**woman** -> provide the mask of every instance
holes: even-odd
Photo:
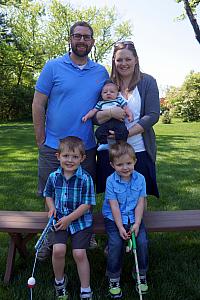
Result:
[[[119,86],[120,94],[128,103],[128,107],[132,112],[135,119],[131,122],[125,120],[127,128],[129,132],[128,143],[132,145],[136,153],[137,161],[134,169],[143,174],[146,180],[147,190],[147,195],[155,195],[158,199],[159,195],[156,179],[156,170],[155,166],[156,156],[156,144],[153,126],[158,122],[160,114],[160,105],[158,87],[155,79],[151,76],[140,71],[139,61],[137,53],[133,42],[129,41],[115,44],[112,60],[112,64],[111,79]],[[106,178],[114,171],[111,167],[109,163],[108,151],[98,152],[97,165],[97,192],[100,193],[105,191],[105,186]],[[110,110],[98,112],[96,116],[98,123],[100,124],[108,120],[112,117],[121,120],[125,119],[125,113],[121,108],[115,107]],[[111,137],[114,137],[114,132],[111,132]]]

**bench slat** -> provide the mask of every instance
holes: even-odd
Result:
[[[200,230],[200,210],[180,210],[178,211],[146,211],[144,215],[144,221],[148,231],[177,231],[196,230]],[[47,224],[47,212],[40,212],[18,211],[0,211],[0,231],[12,233],[12,232],[25,233],[34,233],[41,232]],[[94,233],[104,234],[105,232],[103,217],[101,213],[94,213]]]

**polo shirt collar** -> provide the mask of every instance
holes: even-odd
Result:
[[[77,64],[76,64],[72,61],[70,57],[70,53],[66,53],[68,54],[64,55],[63,60],[65,63],[70,64],[77,68],[78,67]],[[84,69],[89,69],[95,66],[95,63],[91,60],[88,58],[87,61],[87,63],[84,67]]]

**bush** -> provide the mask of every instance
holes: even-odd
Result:
[[[1,101],[0,110],[0,121],[11,121],[30,120],[32,115],[32,108],[31,110],[33,95],[35,90],[31,87],[17,86],[19,87],[4,87],[0,96],[0,103]]]
[[[169,110],[168,110],[164,111],[164,112],[162,116],[162,123],[165,124],[171,124],[171,118]]]

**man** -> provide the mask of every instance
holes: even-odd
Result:
[[[82,139],[84,143],[86,151],[86,158],[82,165],[95,180],[96,158],[96,146],[92,123],[90,120],[84,124],[81,119],[90,109],[94,107],[97,101],[104,83],[108,76],[106,69],[102,66],[90,60],[88,56],[94,44],[93,29],[88,23],[81,21],[74,24],[70,29],[70,40],[71,51],[63,56],[51,60],[46,63],[42,71],[36,84],[34,97],[32,106],[33,120],[37,144],[39,149],[38,170],[38,195],[43,196],[43,191],[49,174],[58,168],[59,162],[55,155],[59,144],[59,140],[67,136],[76,136]]]

